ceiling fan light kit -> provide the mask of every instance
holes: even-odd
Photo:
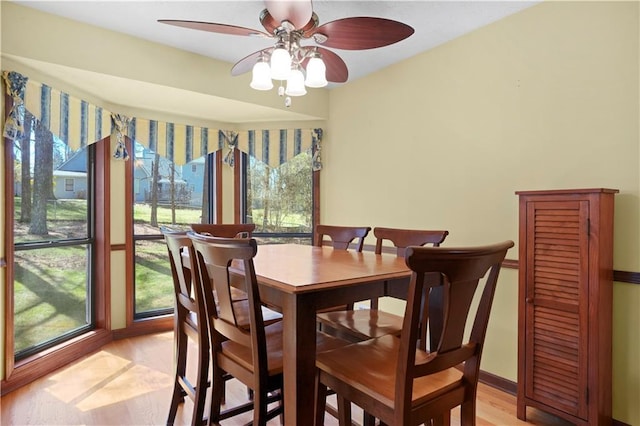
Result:
[[[273,80],[279,81],[278,96],[285,96],[285,107],[291,106],[291,96],[304,96],[307,92],[305,86],[312,88],[325,87],[329,81],[336,83],[346,82],[348,78],[348,69],[343,60],[333,52],[325,47],[301,44],[301,40],[308,40],[323,46],[348,50],[361,50],[387,46],[405,39],[414,33],[413,28],[405,24],[384,18],[362,17],[343,18],[319,26],[319,18],[313,11],[311,0],[265,0],[266,9],[261,12],[259,20],[267,32],[225,24],[178,20],[158,20],[162,23],[188,28],[231,35],[258,36],[276,39],[275,46],[258,51],[238,61],[231,70],[233,76],[240,75],[252,70],[251,88],[262,91],[270,90],[274,87]],[[282,85],[286,82],[286,88]]]
[[[250,84],[250,87],[256,90],[266,91],[272,89],[273,85],[271,75],[271,69],[267,61],[266,57],[262,56],[254,66],[252,74],[252,80]]]

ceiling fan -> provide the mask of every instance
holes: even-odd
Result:
[[[329,22],[321,25],[318,17],[314,11],[311,0],[265,0],[265,9],[259,14],[259,20],[265,31],[226,24],[194,21],[161,19],[157,22],[186,28],[231,35],[256,36],[275,39],[275,46],[260,50],[249,55],[237,62],[231,70],[233,77],[253,70],[252,88],[259,90],[268,90],[273,87],[271,80],[287,81],[287,90],[280,84],[279,92],[280,96],[287,95],[285,105],[290,106],[290,96],[298,96],[306,93],[305,87],[323,87],[328,81],[338,83],[346,82],[348,78],[348,68],[342,59],[326,47],[347,50],[363,50],[387,46],[405,39],[413,34],[414,29],[408,25],[389,19],[374,17],[348,17]],[[306,81],[302,70],[306,71]]]

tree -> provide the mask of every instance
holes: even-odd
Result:
[[[175,191],[176,193],[175,186],[175,166],[172,162],[170,173],[170,200],[172,220],[172,224],[176,224],[176,196]]]
[[[159,175],[159,169],[160,157],[158,153],[156,152],[154,157],[154,161],[152,165],[152,177],[151,200],[151,210],[150,225],[154,227],[158,226],[157,212],[158,206],[158,197]]]
[[[270,167],[266,166],[264,168],[264,182],[263,205],[264,210],[263,215],[263,220],[262,227],[263,231],[267,231],[269,229],[268,226],[270,222],[269,218],[270,214],[271,190],[270,179]]]
[[[25,110],[24,127],[24,132],[20,141],[21,159],[21,208],[19,221],[22,223],[30,223],[31,219],[32,202],[31,171],[31,147],[32,125],[34,120],[33,116],[30,112]]]
[[[201,209],[201,223],[208,223],[214,219],[209,217],[209,211],[208,207],[209,203],[209,174],[210,172],[208,162],[205,157],[203,175],[203,197]]]
[[[48,235],[47,220],[47,203],[53,192],[53,136],[50,131],[38,121],[35,127],[34,171],[33,197],[32,216],[28,234],[39,235]]]

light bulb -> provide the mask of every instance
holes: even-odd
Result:
[[[311,58],[308,63],[306,69],[307,76],[304,84],[308,87],[317,88],[326,86],[328,83],[326,79],[326,67],[324,63],[321,58],[316,56]]]
[[[288,51],[283,47],[285,46],[279,44],[276,48],[271,55],[271,78],[275,80],[285,80],[289,77],[291,70],[291,57]]]
[[[297,69],[292,70],[288,79],[286,88],[285,93],[289,96],[302,96],[307,93],[304,84],[304,76],[301,70]]]
[[[265,91],[273,88],[273,84],[270,75],[270,68],[268,63],[263,60],[259,60],[253,67],[252,76],[252,80],[250,84],[250,87],[257,90],[261,90]]]

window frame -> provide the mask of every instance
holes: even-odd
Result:
[[[87,246],[88,256],[88,285],[87,292],[88,324],[63,333],[57,337],[35,345],[16,354],[14,345],[14,358],[16,362],[59,345],[73,338],[95,329],[95,308],[96,304],[94,299],[95,273],[95,228],[94,224],[95,210],[95,192],[93,188],[95,180],[96,164],[95,146],[87,146],[87,204],[87,236],[82,238],[76,238],[60,240],[47,240],[17,243],[13,242],[13,252],[34,250],[50,248]],[[65,178],[65,193],[68,179],[74,182],[73,178]],[[13,287],[15,276],[14,272],[11,283]],[[11,223],[16,220],[13,213]]]
[[[5,268],[4,305],[5,324],[4,347],[4,378],[0,384],[2,396],[17,389],[98,349],[114,339],[111,330],[110,267],[110,216],[104,212],[110,212],[110,199],[108,195],[110,190],[110,135],[100,141],[95,141],[95,173],[94,192],[105,194],[101,197],[94,197],[94,269],[95,273],[94,288],[94,328],[71,339],[17,361],[14,357],[14,290],[13,286],[14,276],[14,234],[13,230],[14,210],[14,187],[7,182],[13,182],[14,166],[13,142],[4,137],[4,183],[5,203],[4,240],[5,258],[0,260],[0,267]],[[14,102],[4,89],[5,120]]]
[[[236,149],[234,153],[234,189],[234,222],[243,224],[243,220],[246,216],[246,200],[244,196],[246,180],[246,169],[248,161],[248,154]],[[316,236],[314,230],[320,219],[320,170],[312,170],[312,231],[310,236],[312,245],[315,244],[315,240]],[[254,232],[253,236],[266,237],[309,237],[309,233],[258,233]],[[311,154],[315,154],[315,145]]]
[[[125,244],[121,247],[126,253],[126,262],[125,266],[126,282],[125,288],[126,296],[126,328],[114,330],[114,338],[123,338],[156,332],[173,330],[173,309],[169,309],[140,314],[136,314],[135,309],[135,243],[139,240],[163,240],[162,234],[134,237],[133,214],[128,214],[125,223]],[[206,216],[214,221],[222,217],[222,187],[222,154],[220,150],[206,155],[206,160],[208,172],[207,179],[208,190],[203,193],[203,203],[207,203]],[[132,212],[134,204],[134,169],[133,164],[128,164],[125,168],[125,186],[126,190],[125,211]],[[134,143],[129,137],[125,135],[125,144],[128,152],[133,152]],[[207,202],[210,198],[214,202]]]

